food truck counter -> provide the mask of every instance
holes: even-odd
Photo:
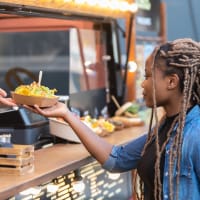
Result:
[[[79,168],[93,161],[94,159],[88,152],[82,144],[72,144],[66,143],[68,144],[58,144],[34,151],[34,171],[30,173],[23,175],[15,175],[1,174],[0,183],[0,199],[6,199],[15,195],[24,190],[29,188],[49,181],[57,177],[70,172],[71,171]],[[124,144],[130,140],[138,137],[143,134],[147,130],[147,126],[135,126],[137,127],[126,128],[122,130],[116,131],[110,135],[105,137],[105,140],[113,144],[119,145],[120,144]]]

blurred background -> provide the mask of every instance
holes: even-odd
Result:
[[[173,1],[169,0],[165,0],[166,6],[166,11],[167,17],[166,15],[167,25],[167,39],[170,40],[177,39],[175,38],[189,37],[195,40],[200,41],[200,22],[199,18],[200,14],[198,10],[200,7],[200,1],[198,0],[179,0]]]

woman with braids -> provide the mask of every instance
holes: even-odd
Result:
[[[154,50],[147,60],[145,68],[145,79],[142,84],[144,98],[146,105],[152,109],[152,114],[148,133],[134,140],[123,146],[113,146],[106,142],[95,134],[69,111],[63,103],[58,103],[54,106],[50,108],[41,109],[35,105],[34,111],[48,117],[62,117],[65,121],[69,123],[87,149],[102,165],[106,169],[112,172],[122,172],[134,169],[137,169],[137,173],[140,180],[135,183],[136,187],[137,198],[143,200],[196,200],[200,199],[200,44],[190,39],[177,39],[177,40],[163,44]],[[156,107],[163,107],[165,111],[165,116],[158,122]],[[156,122],[152,125],[152,119]]]

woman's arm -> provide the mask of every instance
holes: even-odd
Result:
[[[147,134],[144,134],[138,138],[128,142],[126,145],[120,146],[114,146],[108,160],[104,163],[103,168],[109,171],[114,172],[123,172],[137,168],[138,163],[141,158],[141,153],[143,149],[146,142],[147,136]]]
[[[28,108],[35,112],[36,112],[47,117],[60,117],[64,119],[71,127],[80,139],[83,144],[90,153],[93,156],[102,164],[107,160],[112,149],[113,145],[107,143],[104,139],[100,137],[95,133],[80,120],[67,108],[65,104],[58,102],[57,104],[52,107],[42,109],[37,106],[33,108],[25,106]]]
[[[78,136],[84,145],[91,154],[102,164],[107,160],[112,149],[112,145],[108,143],[102,138],[100,137],[95,133],[75,116],[74,114],[69,111],[67,111],[65,117],[64,115],[64,120],[67,121]]]

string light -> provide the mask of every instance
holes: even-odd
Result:
[[[41,187],[37,186],[35,187],[29,188],[21,192],[20,191],[20,195],[38,195],[41,191]]]
[[[47,185],[46,190],[47,188],[47,192],[52,193],[56,193],[59,189],[58,179],[54,178],[56,179],[51,180],[53,181],[48,184]]]
[[[135,72],[137,70],[137,66],[136,62],[132,61],[129,61],[128,64],[128,68],[129,72]]]
[[[77,11],[77,9],[81,12],[90,13],[96,15],[106,15],[113,16],[115,14],[116,16],[122,14],[122,15],[126,13],[127,12],[133,13],[137,12],[138,8],[138,7],[137,3],[133,2],[129,2],[125,0],[55,0],[51,1],[47,0],[31,0],[27,1],[23,0],[12,0],[12,2],[15,3],[23,5],[33,5],[31,6],[37,5],[41,7],[46,7],[50,8],[66,10],[73,11]],[[11,0],[6,0],[3,2],[10,2]]]

